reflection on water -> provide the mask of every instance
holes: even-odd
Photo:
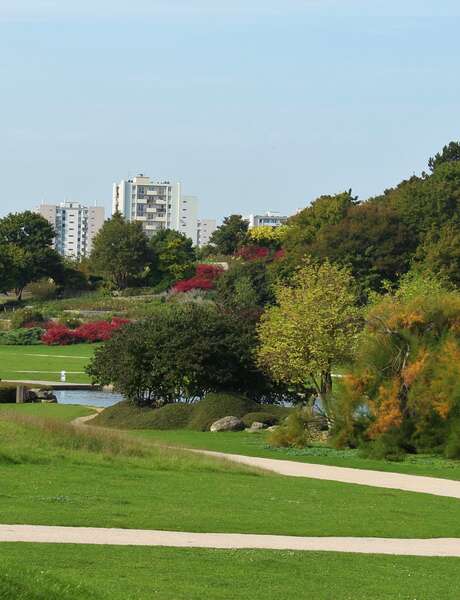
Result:
[[[64,404],[72,404],[92,406],[100,408],[105,408],[123,400],[123,398],[120,394],[114,393],[90,390],[63,390],[54,392],[59,403]]]

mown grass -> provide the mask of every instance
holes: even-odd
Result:
[[[85,406],[77,405],[73,405],[38,403],[33,403],[29,404],[0,404],[0,416],[5,410],[10,414],[15,414],[49,419],[53,419],[61,421],[69,422],[79,417],[88,416],[94,413],[92,409]]]
[[[131,434],[160,443],[230,453],[318,464],[418,475],[460,480],[460,461],[447,459],[434,455],[409,455],[401,462],[368,459],[360,456],[358,450],[345,449],[339,450],[322,445],[318,445],[303,449],[285,448],[274,448],[269,446],[266,432],[258,433],[234,432],[222,432],[216,433],[185,430],[164,431],[150,430],[132,431]]]
[[[123,434],[90,428],[79,428],[56,422],[46,422],[9,416],[5,412],[0,420],[0,490],[1,522],[6,523],[159,529],[180,531],[284,534],[291,535],[403,537],[460,537],[459,501],[454,499],[324,481],[284,477],[253,471],[240,466],[186,452],[157,448],[147,440],[140,440]]]
[[[48,346],[44,345],[34,346],[0,346],[0,379],[6,380],[59,381],[62,369],[67,372],[66,380],[70,383],[90,383],[90,379],[84,371],[98,344],[79,344],[68,346]]]
[[[460,558],[429,558],[275,551],[236,550],[232,551],[220,550],[61,545],[55,544],[11,544],[0,544],[0,600],[146,600],[156,599],[161,600],[288,600],[312,598],[321,600],[457,600],[460,580]]]

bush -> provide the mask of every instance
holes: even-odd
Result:
[[[42,300],[47,300],[55,298],[57,294],[57,286],[54,282],[47,279],[42,279],[32,283],[28,285],[28,290],[35,299]]]
[[[44,323],[45,319],[43,315],[40,311],[33,309],[29,309],[25,308],[23,309],[17,310],[12,314],[11,319],[11,323],[12,329],[18,329],[29,323]]]
[[[41,338],[42,342],[48,345],[68,345],[78,343],[84,341],[76,334],[76,330],[72,330],[63,325],[58,324],[50,328],[43,334]]]
[[[30,328],[21,328],[6,332],[0,332],[0,344],[5,345],[36,345],[41,344],[41,339],[44,333],[44,329],[37,327]]]
[[[452,424],[451,428],[445,447],[444,453],[447,458],[456,459],[460,459],[460,418],[457,418]]]
[[[47,330],[41,338],[44,343],[48,345],[67,345],[86,342],[91,343],[99,342],[109,340],[115,331],[131,321],[119,317],[115,317],[110,321],[98,321],[86,323],[80,326],[75,329],[71,329],[61,324],[54,325]]]
[[[311,444],[312,439],[308,428],[308,424],[313,418],[310,408],[300,408],[290,413],[284,422],[268,435],[268,442],[271,446],[278,447],[286,447],[303,448]]]
[[[389,432],[382,435],[374,441],[364,444],[360,449],[361,456],[368,458],[398,462],[404,459],[405,453],[399,443],[398,434],[391,432]]]
[[[210,290],[214,289],[216,279],[222,274],[223,270],[221,266],[208,264],[199,264],[196,268],[196,272],[194,277],[177,282],[173,287],[173,291],[180,293],[187,292],[193,290]]]
[[[166,405],[160,408],[140,407],[129,401],[125,400],[105,409],[92,423],[99,426],[126,429],[156,429],[165,430],[182,429],[187,427],[195,405],[183,403],[177,403]]]
[[[2,386],[0,383],[0,404],[11,403],[15,403],[16,401],[16,387],[12,386]]]
[[[242,419],[246,427],[250,427],[254,422],[259,422],[263,423],[268,426],[271,426],[277,424],[279,420],[275,415],[265,412],[252,412],[244,415]]]
[[[261,407],[254,402],[240,395],[229,393],[209,393],[200,401],[195,406],[189,425],[190,429],[205,431],[209,430],[211,424],[217,420],[226,416],[233,416],[241,418],[250,412],[256,412]]]

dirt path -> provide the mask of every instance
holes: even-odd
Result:
[[[71,424],[78,426],[84,425],[85,424],[89,421],[90,421],[99,415],[104,409],[102,408],[92,407],[88,407],[91,408],[96,412],[92,414],[76,418],[75,419],[71,421]]]
[[[186,547],[222,549],[263,549],[309,551],[327,551],[353,553],[451,557],[460,557],[460,539],[441,538],[435,539],[400,539],[378,538],[328,537],[304,537],[246,534],[198,533],[145,530],[113,529],[95,528],[21,525],[0,525],[0,542],[15,542],[116,545]]]
[[[255,457],[202,450],[192,450],[195,452],[206,455],[229,460],[242,464],[271,471],[286,476],[303,477],[363,485],[375,487],[395,489],[413,492],[423,493],[460,499],[460,481],[429,477],[396,473],[304,463],[292,461]]]

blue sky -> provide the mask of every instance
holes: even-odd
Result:
[[[186,192],[201,197],[201,216],[220,217],[233,212],[248,213],[269,209],[292,213],[322,193],[335,193],[351,187],[362,200],[425,168],[427,159],[451,139],[459,139],[460,82],[458,75],[460,8],[455,1],[264,0],[129,0],[14,0],[0,5],[0,135],[1,214],[33,207],[41,201],[58,202],[66,198],[110,206],[112,182],[142,172],[160,179],[181,180]]]

